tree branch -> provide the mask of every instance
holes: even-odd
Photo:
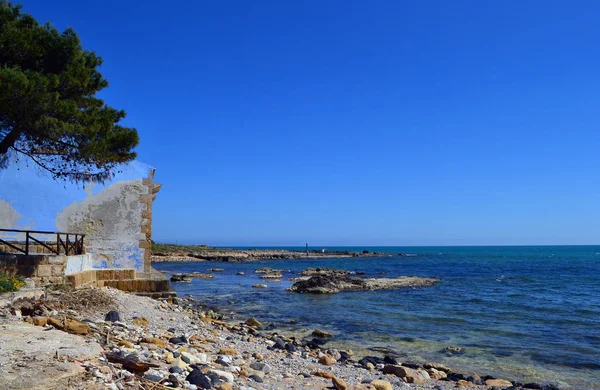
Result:
[[[33,154],[27,152],[14,146],[10,147],[17,152],[18,152],[27,156],[35,163],[40,167],[55,176],[57,176],[57,172],[48,167],[44,164],[36,159]]]
[[[87,173],[83,173],[76,170],[68,171],[64,169],[65,168],[56,170],[50,167],[43,161],[41,161],[36,158],[38,155],[34,153],[12,146],[11,148],[15,151],[24,155],[28,157],[37,165],[44,170],[52,174],[54,178],[67,177],[75,181],[87,181],[102,182],[109,177],[109,173],[105,172]]]

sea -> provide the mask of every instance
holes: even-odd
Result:
[[[487,375],[523,382],[552,383],[563,389],[600,389],[600,246],[489,246],[455,247],[326,247],[322,249],[379,252],[406,256],[278,260],[257,261],[243,263],[227,262],[154,263],[156,269],[174,272],[205,272],[214,267],[223,268],[223,272],[215,272],[212,280],[195,279],[190,283],[172,284],[180,296],[190,295],[236,319],[255,317],[265,324],[273,324],[280,333],[308,336],[315,327],[335,334],[327,346],[353,349],[357,355],[395,354],[402,361],[421,363],[432,361],[442,363],[461,373]],[[326,295],[306,295],[285,291],[293,282],[287,279],[310,267],[323,267],[364,272],[366,277],[390,277],[409,275],[440,278],[436,286],[420,289],[350,292]],[[260,267],[286,270],[282,282],[266,282],[253,271]],[[462,353],[451,353],[446,347],[462,347]],[[251,288],[256,283],[268,284],[266,289]]]

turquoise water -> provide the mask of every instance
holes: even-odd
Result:
[[[321,260],[275,260],[246,263],[156,263],[155,268],[179,272],[198,271],[203,272],[212,267],[225,268],[224,272],[215,274],[215,280],[194,279],[192,283],[174,285],[179,294],[191,294],[219,307],[231,309],[243,316],[253,315],[264,322],[283,327],[292,319],[298,321],[290,331],[319,327],[337,334],[331,345],[379,346],[391,348],[406,361],[422,362],[433,361],[442,362],[464,373],[477,372],[516,380],[558,384],[561,388],[580,389],[600,389],[600,246],[522,246],[518,247],[382,247],[326,248],[332,250],[348,249],[412,254],[404,257],[366,258],[345,258]],[[327,267],[366,272],[366,276],[385,276],[412,275],[437,277],[442,279],[435,287],[416,290],[349,292],[323,296],[293,294],[284,290],[292,283],[285,279],[280,283],[268,283],[269,289],[252,289],[252,283],[265,283],[252,272],[262,266],[288,270],[287,278],[308,267]],[[441,351],[447,346],[457,346],[466,349],[463,355],[451,355]],[[247,275],[237,276],[237,271],[244,271]]]

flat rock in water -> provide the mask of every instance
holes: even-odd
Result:
[[[192,278],[189,276],[185,274],[173,274],[170,279],[171,282],[184,282],[188,283],[192,281]]]
[[[309,278],[297,280],[289,289],[291,291],[301,293],[326,294],[331,293],[336,293],[342,291],[365,291],[370,290],[393,289],[416,287],[425,287],[430,286],[436,283],[438,279],[406,276],[402,276],[395,278],[363,278],[345,275],[336,275],[318,274]]]
[[[333,337],[333,334],[330,333],[322,330],[316,329],[312,332],[313,337],[314,336],[320,338],[329,338]]]
[[[306,276],[324,275],[331,276],[341,276],[348,275],[350,272],[346,270],[331,269],[325,268],[308,268],[300,273],[301,275]]]
[[[251,327],[258,328],[262,326],[262,324],[256,319],[252,317],[246,320],[244,324]]]
[[[485,381],[485,384],[488,386],[494,386],[502,388],[505,387],[510,387],[513,385],[511,381],[500,379],[489,379]]]

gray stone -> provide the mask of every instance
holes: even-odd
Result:
[[[185,379],[192,384],[200,387],[205,389],[209,389],[213,388],[213,382],[209,376],[201,372],[200,370],[194,369]]]
[[[153,382],[160,382],[162,379],[159,375],[151,374],[147,374],[143,377]]]
[[[230,361],[225,360],[224,357],[225,356],[218,356],[215,362],[221,365],[228,367],[230,365]]]
[[[178,378],[174,375],[171,374],[170,376],[169,374],[168,381],[171,383],[172,387],[176,388],[179,387],[179,382]]]
[[[255,370],[263,372],[266,374],[267,374],[271,371],[271,367],[267,364],[264,362],[260,362],[256,361],[250,364],[250,368],[251,368]]]
[[[112,322],[116,322],[121,321],[119,313],[116,311],[109,311],[106,315],[105,317],[105,321]]]

